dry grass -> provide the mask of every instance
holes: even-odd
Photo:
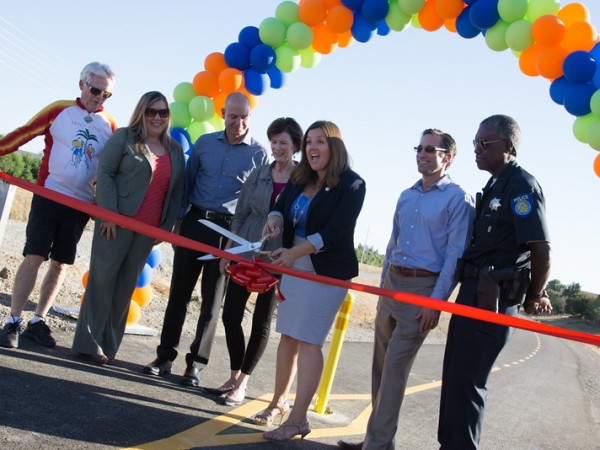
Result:
[[[32,193],[17,187],[12,207],[10,214],[9,219],[22,222],[26,222],[28,219],[32,195]]]

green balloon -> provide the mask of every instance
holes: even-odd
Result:
[[[286,28],[285,24],[281,21],[274,17],[269,17],[262,21],[259,27],[259,37],[263,43],[272,47],[276,48],[281,45],[285,41],[286,33]]]
[[[301,59],[301,66],[305,68],[311,68],[316,66],[321,61],[322,55],[314,50],[311,45],[307,48],[299,51]]]
[[[212,125],[216,132],[217,131],[222,131],[224,128],[224,121],[222,118],[215,114],[208,122]]]
[[[298,51],[292,48],[286,43],[281,45],[275,49],[276,57],[276,64],[277,68],[283,72],[289,73],[299,68],[301,63],[301,57]]]
[[[418,13],[423,7],[425,3],[425,0],[398,0],[399,7],[404,13],[408,15],[412,15]]]
[[[182,102],[187,104],[197,95],[193,88],[192,83],[188,82],[182,82],[177,84],[173,92],[173,96],[175,101]]]
[[[506,22],[511,23],[517,20],[523,19],[527,13],[528,5],[528,0],[499,0],[497,6],[498,12],[501,18]]]
[[[411,17],[411,26],[415,28],[416,29],[422,29],[422,27],[420,23],[418,18],[418,14],[413,14]]]
[[[531,22],[535,22],[539,17],[546,15],[556,15],[560,8],[560,2],[557,0],[530,0],[527,12],[527,17]]]
[[[593,122],[588,128],[586,138],[587,136],[587,141],[592,148],[596,150],[600,150],[600,122]]]
[[[505,33],[506,45],[513,50],[522,51],[527,49],[533,45],[534,41],[531,33],[532,27],[532,23],[526,20],[522,19],[509,24],[509,25]]]
[[[390,29],[394,31],[402,31],[408,27],[411,21],[411,15],[404,13],[396,1],[389,4],[389,10],[385,20]]]
[[[500,19],[495,25],[488,29],[485,35],[485,40],[487,45],[491,50],[498,51],[502,51],[507,50],[508,46],[506,42],[506,32],[510,24]]]
[[[171,120],[171,126],[174,128],[187,128],[191,121],[191,116],[189,112],[188,106],[186,103],[175,101],[170,104]]]
[[[600,117],[592,113],[582,116],[578,116],[575,120],[573,124],[573,132],[576,139],[583,143],[588,143],[587,136],[588,130],[592,124],[600,122]]]
[[[201,136],[205,134],[214,132],[215,130],[213,126],[209,122],[203,121],[194,121],[188,126],[187,131],[190,137],[191,142],[193,143]]]
[[[590,106],[592,114],[596,114],[595,115],[600,117],[600,90],[597,90],[592,96],[590,100]]]
[[[290,25],[287,30],[286,37],[288,43],[291,48],[298,50],[302,50],[307,48],[311,45],[313,38],[313,31],[309,26],[302,22],[297,22]]]
[[[290,25],[299,21],[299,5],[292,1],[287,0],[280,3],[277,7],[275,13],[275,17],[287,26],[289,27]]]
[[[194,120],[202,122],[210,119],[215,113],[213,101],[209,98],[205,96],[197,96],[189,102],[189,111]]]

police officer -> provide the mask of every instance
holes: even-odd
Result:
[[[551,312],[552,306],[544,288],[548,279],[550,268],[550,248],[545,216],[545,206],[542,190],[536,179],[516,163],[516,152],[520,139],[520,128],[513,118],[503,115],[495,115],[482,120],[473,143],[478,168],[489,172],[492,176],[478,197],[477,212],[470,243],[463,255],[462,267],[457,270],[461,285],[456,303],[490,310],[516,317],[521,303],[528,314]],[[495,360],[511,336],[512,329],[505,326],[453,315],[450,322],[444,358],[438,436],[442,450],[465,450],[478,448],[487,393],[487,380]]]

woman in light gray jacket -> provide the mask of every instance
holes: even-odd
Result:
[[[252,242],[260,240],[262,231],[275,200],[286,184],[294,167],[293,154],[300,150],[303,132],[299,124],[293,118],[279,118],[272,122],[267,131],[274,161],[270,164],[258,167],[249,175],[242,188],[231,225],[231,231]],[[239,405],[244,400],[249,377],[264,352],[269,337],[272,318],[277,301],[274,289],[257,296],[253,314],[251,335],[246,346],[242,323],[245,309],[249,294],[245,287],[230,280],[227,290],[223,311],[223,320],[230,359],[231,377],[220,387],[214,390],[217,395],[224,395],[224,404],[231,406]],[[281,247],[281,239],[266,240],[265,250],[274,250]],[[220,264],[221,272],[225,271],[229,261],[222,258]],[[268,412],[264,420],[268,422],[272,412]],[[224,248],[229,248],[234,244],[230,240]]]
[[[171,231],[173,227],[182,200],[185,164],[182,148],[169,136],[170,116],[167,99],[160,92],[152,91],[143,95],[134,109],[129,126],[117,130],[107,142],[101,155],[97,177],[96,198],[98,206],[128,216],[152,226]],[[106,364],[115,357],[123,337],[131,298],[139,277],[154,244],[155,239],[97,218],[95,226],[88,280],[73,342],[72,349],[79,357],[97,364]]]

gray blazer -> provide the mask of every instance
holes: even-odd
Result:
[[[128,127],[118,129],[106,143],[100,157],[96,189],[96,201],[99,206],[127,216],[134,216],[139,209],[144,198],[152,177],[152,171],[149,156],[139,153],[134,147],[134,137],[132,132]],[[179,145],[174,143],[173,147],[167,149],[170,153],[172,169],[169,187],[165,200],[161,216],[160,228],[171,231],[174,224],[182,201],[185,166],[183,151]]]
[[[270,206],[270,202],[273,191],[272,167],[274,163],[260,166],[252,171],[244,183],[237,203],[235,213],[229,228],[234,232],[240,236],[252,242],[260,240],[263,228],[266,222],[268,214],[271,210]],[[267,240],[262,248],[265,250],[272,251],[282,246],[281,234],[278,238]]]

